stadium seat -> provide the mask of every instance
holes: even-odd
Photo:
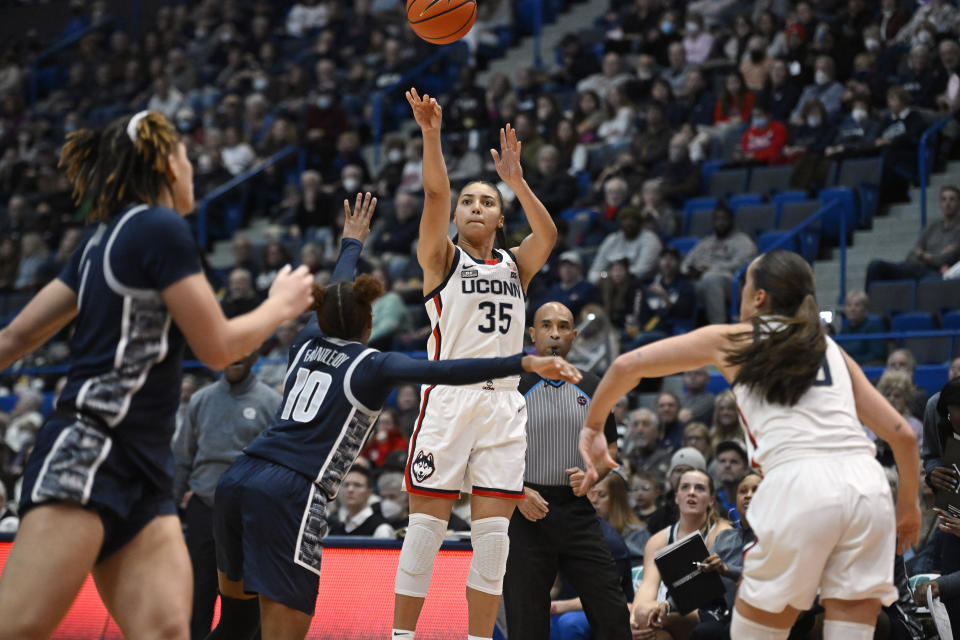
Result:
[[[774,229],[776,220],[776,209],[774,204],[760,204],[758,205],[747,205],[739,208],[735,214],[734,227],[755,239],[759,232]]]
[[[668,241],[668,246],[676,249],[684,256],[693,248],[700,239],[696,237],[676,237]]]
[[[757,167],[752,170],[750,177],[748,192],[767,195],[788,190],[793,167],[789,165],[778,165],[780,166]]]
[[[773,249],[784,249],[792,251],[797,251],[798,249],[796,236],[780,244],[779,243],[792,234],[790,232],[782,231],[768,231],[760,234],[757,240],[758,249],[761,253],[769,251]]]
[[[843,161],[838,171],[835,186],[845,186],[853,188],[866,184],[879,187],[882,179],[882,171],[883,161],[881,156],[862,158],[851,158]]]
[[[716,197],[709,196],[707,197],[699,197],[688,199],[684,204],[684,218],[695,211],[702,210],[706,210],[713,211],[716,207],[718,202]]]
[[[832,238],[839,239],[840,229],[840,215],[844,216],[848,240],[851,239],[855,225],[865,229],[870,226],[870,220],[859,220],[856,199],[853,190],[847,187],[829,187],[821,190],[817,195],[823,204],[836,203],[837,210],[828,211],[824,216],[823,226],[826,233]]]
[[[942,329],[960,329],[960,310],[956,310],[954,311],[948,312],[942,315],[941,320]]]
[[[749,205],[756,205],[763,204],[764,200],[763,196],[757,193],[746,193],[744,194],[734,195],[727,200],[727,203],[731,210],[735,212],[741,207]]]
[[[890,319],[891,331],[926,331],[935,329],[936,325],[933,315],[927,312],[919,311],[900,313]]]
[[[707,190],[708,195],[719,198],[727,198],[745,191],[748,177],[748,170],[744,168],[736,169],[720,169],[713,173],[710,177]]]
[[[798,225],[821,209],[821,204],[819,200],[803,200],[805,201],[784,202],[777,218],[777,223],[776,228],[780,230],[790,230],[796,228]],[[818,222],[814,222],[816,228],[823,226]]]
[[[953,309],[960,305],[960,280],[927,280],[919,282],[917,286],[916,305],[916,310],[931,313],[940,313],[947,309]]]
[[[778,215],[782,210],[784,205],[789,202],[798,202],[805,201],[809,199],[807,192],[802,190],[792,190],[781,192],[773,196],[771,200],[776,207]]]
[[[871,310],[876,313],[891,316],[895,314],[913,311],[916,289],[916,281],[909,279],[904,280],[878,281],[872,283],[868,292],[870,299]]]
[[[907,338],[901,341],[904,347],[909,349],[920,363],[926,364],[943,362],[949,359],[951,341],[950,337],[938,337],[936,338]],[[902,313],[891,318],[891,331],[927,331],[936,329],[934,317],[930,313],[918,311],[919,312]]]
[[[703,237],[711,234],[713,229],[712,221],[714,210],[712,209],[700,209],[692,211],[684,216],[685,220],[684,224],[685,234],[688,236]]]

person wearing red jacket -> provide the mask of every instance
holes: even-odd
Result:
[[[782,150],[787,140],[787,131],[784,124],[772,119],[765,106],[757,103],[753,108],[750,126],[743,134],[741,142],[741,150],[738,154],[742,159],[777,164],[783,162]]]

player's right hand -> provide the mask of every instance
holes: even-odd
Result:
[[[940,466],[933,469],[930,474],[931,485],[937,490],[952,492],[956,490],[957,486],[957,478],[955,473],[951,468]]]
[[[426,94],[421,98],[415,88],[412,88],[405,93],[406,98],[412,109],[415,120],[423,132],[434,131],[440,131],[442,123],[442,109],[437,100]]]
[[[613,469],[618,467],[616,461],[611,458],[604,433],[600,430],[585,426],[581,430],[579,446],[579,450],[584,461],[584,475],[578,488],[573,489],[576,496],[585,496],[587,492],[599,479],[598,467]]]
[[[355,206],[351,213],[348,199],[344,201],[345,219],[343,233],[343,237],[355,239],[363,244],[370,230],[370,221],[378,201],[376,197],[372,197],[371,192],[365,194],[357,193]]]
[[[313,277],[306,265],[293,270],[290,265],[285,265],[277,274],[270,288],[268,299],[278,304],[284,321],[294,319],[313,305],[314,301],[312,293]]]
[[[581,382],[582,376],[579,370],[564,359],[557,356],[528,356],[523,357],[522,361],[524,370],[534,372],[547,379],[554,380],[562,380],[575,384]]]
[[[527,519],[532,522],[542,519],[548,513],[548,502],[535,490],[529,487],[525,487],[525,493],[524,500],[518,504],[518,508],[522,515]]]

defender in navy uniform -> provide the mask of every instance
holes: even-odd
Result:
[[[270,298],[252,313],[227,321],[201,269],[197,247],[183,216],[193,211],[192,168],[174,127],[159,113],[145,111],[115,120],[102,131],[82,130],[69,135],[61,159],[77,200],[91,202],[90,219],[101,222],[95,233],[77,249],[58,279],[45,286],[0,335],[0,371],[28,353],[75,319],[68,381],[54,412],[42,429],[24,475],[21,506],[22,522],[0,583],[0,638],[34,638],[51,636],[91,571],[103,600],[126,637],[188,638],[191,596],[190,565],[173,502],[171,437],[179,398],[182,352],[187,341],[199,359],[214,368],[222,368],[262,343],[282,321],[298,316],[311,302],[309,272],[284,270],[273,285]]]
[[[290,363],[284,383],[284,399],[274,424],[247,446],[243,454],[222,476],[215,498],[214,527],[222,595],[228,600],[259,598],[262,637],[305,637],[314,611],[318,590],[322,542],[328,531],[327,509],[337,493],[343,478],[354,463],[392,389],[403,384],[470,384],[531,371],[556,379],[580,381],[580,372],[560,358],[517,355],[499,358],[475,358],[439,361],[415,360],[401,354],[380,352],[366,346],[372,326],[372,302],[384,292],[380,283],[369,276],[361,276],[354,282],[342,281],[314,290],[316,321],[312,320],[290,347]],[[251,638],[256,629],[252,615],[245,620],[223,618],[208,638]],[[333,279],[352,273],[361,243],[345,241]]]

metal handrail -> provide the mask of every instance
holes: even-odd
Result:
[[[216,188],[202,199],[197,206],[197,239],[199,246],[206,248],[208,231],[207,212],[209,205],[243,183],[296,152],[300,152],[300,165],[304,163],[304,153],[297,145],[291,145],[280,150],[261,162]]]
[[[467,44],[461,40],[455,43],[441,47],[436,53],[403,74],[397,82],[375,92],[372,97],[372,115],[373,157],[375,165],[379,165],[380,157],[380,150],[383,134],[383,103],[385,94],[392,92],[406,85],[424,70],[435,63],[463,49],[467,48]]]
[[[831,201],[824,204],[819,210],[808,217],[773,244],[767,251],[779,248],[796,238],[800,232],[821,219],[833,208],[841,205],[836,201]],[[840,282],[838,304],[842,304],[845,296],[846,278],[846,271],[847,225],[846,216],[841,213],[840,218]],[[731,319],[739,314],[739,301],[740,293],[739,282],[749,265],[749,262],[736,271],[731,281]]]
[[[927,223],[927,190],[929,177],[926,156],[927,148],[930,138],[936,133],[942,129],[954,118],[952,114],[942,118],[929,127],[921,136],[917,151],[918,155],[918,171],[920,184],[921,212],[921,229],[925,228]]]
[[[31,63],[31,69],[29,89],[30,99],[30,105],[36,104],[38,89],[38,79],[40,62],[47,58],[51,57],[71,46],[75,44],[90,34],[105,27],[110,26],[114,23],[114,17],[107,17],[95,25],[90,25],[74,35],[60,40],[38,53]]]

